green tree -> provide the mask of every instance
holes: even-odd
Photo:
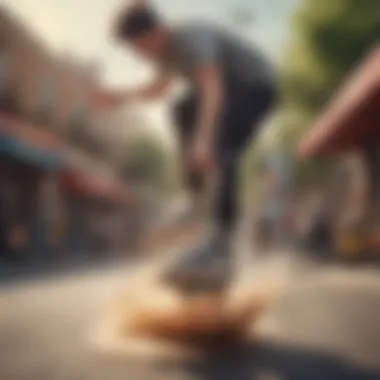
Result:
[[[326,102],[345,77],[370,50],[379,41],[380,33],[380,5],[378,0],[335,0],[330,2],[317,0],[304,0],[300,8],[294,15],[294,36],[292,45],[285,69],[284,80],[290,82],[284,88],[285,94],[296,101],[300,101],[306,108],[317,109]]]

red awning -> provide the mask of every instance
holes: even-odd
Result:
[[[40,128],[33,123],[25,119],[4,113],[0,113],[0,133],[5,133],[11,135],[18,140],[46,150],[56,151],[62,144],[62,142],[57,136],[50,132],[46,129]]]
[[[133,197],[131,189],[124,185],[118,182],[108,181],[92,173],[87,173],[77,170],[66,170],[62,175],[63,184],[67,192],[71,194],[77,194],[96,199],[106,200],[119,203],[128,203],[132,201]]]
[[[380,105],[380,46],[375,49],[358,69],[354,73],[341,90],[335,97],[329,105],[302,140],[300,146],[300,154],[304,157],[309,157],[326,154],[334,153],[345,150],[359,147],[370,129],[377,128],[377,124],[374,120],[378,120]]]
[[[48,171],[57,171],[61,170],[63,163],[61,147],[62,143],[60,139],[51,132],[45,129],[39,129],[35,125],[20,117],[0,113],[0,155],[14,159],[21,163],[24,163]]]

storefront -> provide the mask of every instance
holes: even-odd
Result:
[[[262,242],[265,246],[270,243],[272,245],[285,244],[289,242],[291,233],[288,221],[288,216],[290,201],[292,178],[292,157],[284,152],[277,151],[270,154],[263,158],[260,186],[260,205],[256,208],[259,212],[259,216],[254,240]]]
[[[349,245],[346,238],[339,238],[339,246],[345,246],[344,250],[354,253],[361,251],[370,251],[377,240],[380,224],[380,201],[379,197],[380,173],[379,157],[380,151],[380,47],[377,47],[357,69],[314,124],[301,142],[300,149],[301,156],[306,159],[324,155],[335,157],[336,170],[334,174],[336,201],[336,224],[339,237],[349,237]]]
[[[124,241],[125,232],[122,227],[127,220],[128,207],[132,200],[130,191],[127,187],[115,180],[111,180],[94,171],[86,171],[72,168],[64,171],[61,177],[62,188],[66,202],[67,218],[66,243],[67,251],[74,255],[103,255],[111,251],[115,251],[123,248],[127,242]]]
[[[1,221],[0,226],[1,246],[0,250],[2,258],[23,262],[32,260],[45,259],[49,252],[49,244],[48,240],[49,230],[54,224],[52,212],[56,198],[57,173],[61,170],[62,163],[60,152],[60,142],[55,137],[20,119],[6,115],[0,115],[0,178],[1,184],[0,199]]]

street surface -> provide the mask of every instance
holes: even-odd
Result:
[[[87,340],[89,330],[96,320],[127,282],[133,281],[134,268],[127,265],[65,276],[55,279],[3,286],[0,290],[0,380],[149,380],[185,380],[190,379],[227,380],[336,379],[380,379],[380,274],[374,270],[362,269],[353,270],[343,269],[310,268],[298,271],[294,276],[294,283],[281,299],[270,309],[259,327],[259,338],[255,345],[232,349],[225,348],[222,353],[196,362],[146,362],[126,357],[104,355],[92,349]],[[281,272],[284,268],[273,261],[273,270]]]

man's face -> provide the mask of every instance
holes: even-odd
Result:
[[[164,31],[158,28],[151,31],[147,32],[142,35],[133,38],[130,42],[134,50],[136,50],[138,54],[147,59],[155,61],[160,59],[164,54],[166,43],[166,35]]]

